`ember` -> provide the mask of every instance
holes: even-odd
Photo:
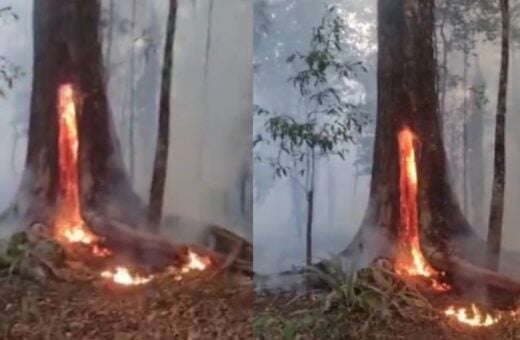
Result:
[[[480,311],[475,304],[471,304],[471,309],[467,308],[461,308],[455,309],[452,305],[444,311],[445,315],[449,316],[454,318],[460,322],[468,325],[472,327],[485,327],[490,326],[498,322],[500,318],[498,317],[495,318],[489,314]]]
[[[414,144],[414,135],[407,126],[399,134],[398,139],[400,158],[400,214],[401,218],[400,241],[400,248],[397,255],[395,264],[396,272],[400,275],[405,275],[413,277],[418,276],[428,278],[431,282],[432,286],[435,290],[444,291],[450,288],[446,285],[437,280],[441,274],[429,265],[423,255],[420,246],[418,226],[418,207],[417,202],[418,182],[418,178],[416,166]]]

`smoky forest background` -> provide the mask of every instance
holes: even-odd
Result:
[[[253,130],[254,146],[254,260],[256,273],[272,274],[340,253],[356,234],[365,216],[370,190],[377,103],[377,0],[348,0],[340,1],[287,0],[254,0],[254,114]],[[520,170],[520,126],[518,76],[520,69],[518,50],[520,43],[520,2],[509,1],[509,44],[504,45],[509,56],[508,78],[499,77],[503,59],[502,14],[499,1],[437,0],[435,4],[435,36],[437,67],[437,89],[450,181],[465,216],[480,237],[487,239],[494,174],[501,175],[502,171],[495,171],[495,140],[498,97],[507,92],[505,134],[505,189],[503,207],[502,233],[499,243],[503,249],[518,251],[520,231],[517,227],[520,217],[516,208],[520,195],[520,185],[515,178]]]

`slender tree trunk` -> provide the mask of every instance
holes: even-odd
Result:
[[[170,5],[167,24],[167,29],[161,83],[161,88],[159,108],[159,116],[158,133],[154,167],[151,185],[148,217],[150,225],[157,227],[161,219],[162,213],[168,158],[169,142],[170,120],[170,96],[172,79],[173,61],[173,50],[175,33],[177,10],[178,7],[177,0],[170,0]]]
[[[309,161],[308,172],[307,188],[310,188],[306,193],[307,208],[306,231],[306,264],[311,266],[312,262],[312,257],[313,231],[314,209],[315,182],[316,165],[315,158],[315,154],[314,149],[310,149],[310,157],[307,157]]]
[[[467,165],[468,161],[467,157],[468,151],[468,135],[467,126],[468,118],[467,99],[467,95],[469,91],[468,86],[468,53],[464,51],[463,64],[463,86],[464,90],[463,107],[463,117],[462,121],[463,137],[463,144],[462,148],[463,154],[463,210],[466,216],[468,216],[468,169]]]
[[[306,231],[306,264],[311,266],[312,262],[312,228],[313,222],[314,200],[314,191],[310,190],[307,194],[307,208]]]
[[[131,40],[130,73],[129,78],[130,76],[130,108],[129,131],[129,174],[131,182],[133,183],[135,178],[135,137],[134,139],[135,131],[135,86],[134,82],[135,78],[135,43],[136,9],[136,0],[132,0],[132,7]]]
[[[483,101],[480,92],[472,92],[470,99],[470,103],[469,107],[471,114],[468,121],[468,134],[469,138],[468,145],[468,177],[469,189],[473,214],[473,226],[480,231],[485,232],[486,228],[484,202],[485,192],[484,188],[485,180],[485,175],[484,171],[485,167],[484,156],[484,118],[485,110]],[[482,76],[479,62],[477,60],[476,65],[476,71],[473,82],[473,87],[477,89],[484,89],[485,83]]]
[[[497,102],[495,137],[494,174],[493,178],[489,227],[487,241],[489,253],[495,255],[489,259],[489,265],[494,268],[498,268],[500,251],[502,236],[502,229],[504,205],[506,167],[505,152],[505,131],[507,100],[507,92],[509,61],[509,0],[501,0],[500,2],[502,21],[502,39],[501,64],[499,80],[499,88]]]
[[[441,127],[443,124],[443,119],[445,115],[446,111],[445,105],[447,88],[448,68],[448,62],[449,42],[446,36],[445,29],[446,17],[446,13],[443,13],[443,19],[441,23],[440,32],[442,43],[442,58],[441,71],[442,73],[440,90],[441,90],[440,104],[441,122]]]
[[[105,87],[108,83],[110,78],[110,68],[112,53],[113,40],[114,12],[114,6],[115,8],[114,0],[110,0],[109,5],[109,9],[108,30],[107,47],[105,61],[105,76],[106,80],[105,83]]]

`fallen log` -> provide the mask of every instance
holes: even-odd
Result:
[[[212,226],[209,230],[210,237],[212,238],[211,242],[213,245],[212,249],[221,253],[230,254],[237,253],[236,256],[237,258],[246,259],[252,261],[253,257],[253,247],[251,242],[227,229],[217,226]],[[241,248],[237,251],[237,247]]]
[[[432,254],[429,258],[430,264],[438,270],[446,273],[453,278],[455,284],[462,281],[468,284],[482,288],[486,288],[490,292],[495,293],[486,297],[484,302],[491,302],[494,306],[509,307],[515,304],[516,300],[520,294],[520,280],[502,275],[486,268],[478,266],[456,255],[448,255],[437,252]],[[476,298],[482,298],[482,294],[477,294]]]
[[[189,251],[194,251],[197,255],[210,258],[216,269],[221,268],[242,273],[249,276],[253,274],[252,261],[252,246],[250,242],[220,227],[211,227],[211,232],[215,239],[215,249],[209,249],[195,245],[179,245],[159,237],[133,229],[120,222],[106,219],[97,216],[87,220],[89,228],[97,235],[101,236],[100,246],[115,251],[116,257],[125,259],[148,267],[154,270],[161,271],[170,266],[181,267],[188,262]]]
[[[163,270],[170,266],[180,267],[187,261],[188,251],[186,246],[174,244],[158,237],[132,229],[120,222],[99,217],[86,219],[89,228],[97,235],[101,237],[99,246],[106,248],[116,253],[118,258],[125,258],[131,261],[147,266],[156,270]]]

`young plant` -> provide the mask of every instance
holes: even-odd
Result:
[[[368,115],[359,109],[359,102],[352,84],[357,70],[365,70],[360,61],[345,60],[344,46],[345,24],[337,8],[333,6],[328,9],[318,26],[313,29],[310,48],[307,53],[296,52],[286,59],[295,68],[295,75],[288,79],[301,99],[303,109],[293,112],[277,113],[258,106],[255,107],[255,114],[265,120],[265,130],[256,136],[254,145],[273,145],[276,151],[273,156],[255,155],[257,160],[268,162],[274,170],[276,176],[280,178],[288,177],[297,183],[305,195],[307,212],[306,221],[306,263],[310,266],[312,258],[312,237],[315,191],[315,177],[317,165],[320,159],[336,157],[344,159],[349,145],[353,143],[368,121]]]

